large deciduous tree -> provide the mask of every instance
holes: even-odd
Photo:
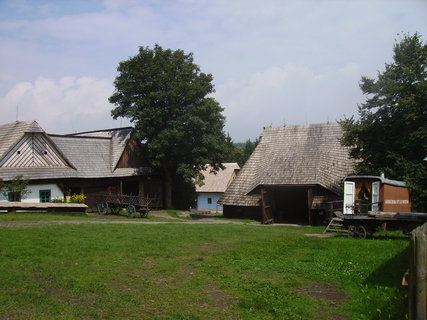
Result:
[[[423,159],[427,158],[427,46],[423,41],[420,35],[417,33],[413,35],[405,34],[394,46],[394,63],[385,64],[385,71],[379,72],[376,80],[365,76],[361,79],[360,88],[367,97],[366,101],[358,107],[359,119],[353,117],[342,120],[341,124],[344,130],[343,144],[352,147],[351,156],[361,160],[357,168],[359,173],[368,174],[378,174],[383,171],[388,177],[407,181],[411,186],[415,209],[427,211],[427,161]]]
[[[167,209],[172,207],[173,186],[181,186],[195,177],[206,164],[210,164],[219,169],[225,148],[225,135],[223,130],[225,119],[222,113],[223,109],[213,98],[208,96],[214,91],[212,74],[202,73],[199,67],[193,61],[192,53],[186,54],[181,50],[165,50],[158,44],[152,49],[145,47],[140,47],[137,55],[119,63],[118,70],[119,74],[114,81],[115,90],[109,101],[116,106],[111,112],[113,118],[124,117],[129,118],[134,125],[139,138],[146,143],[148,153],[154,167],[161,169],[164,180],[165,193],[164,204]]]

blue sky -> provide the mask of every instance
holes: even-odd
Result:
[[[164,48],[179,49],[194,53],[194,59],[203,72],[213,74],[216,91],[214,96],[225,110],[226,130],[237,143],[259,136],[265,126],[318,123],[340,119],[357,113],[357,105],[365,100],[358,86],[362,74],[373,77],[384,68],[384,63],[392,61],[392,47],[399,34],[419,32],[427,41],[427,0],[186,0],[116,0],[96,1],[0,0],[0,123],[36,119],[49,133],[65,133],[115,127],[130,124],[124,119],[115,121],[111,119],[108,98],[112,93],[117,64],[136,54],[139,46],[153,46],[156,42]]]

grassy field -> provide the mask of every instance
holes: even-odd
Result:
[[[371,239],[356,239],[344,237],[323,238],[307,237],[306,233],[320,233],[323,229],[319,227],[296,227],[249,225],[194,225],[184,223],[178,224],[143,225],[115,224],[45,225],[8,228],[0,228],[0,319],[339,319],[406,319],[406,293],[400,286],[401,278],[407,267],[408,241],[405,237],[384,235]]]

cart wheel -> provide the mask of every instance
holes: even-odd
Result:
[[[148,216],[149,210],[150,209],[142,209],[141,211],[140,209],[140,214],[142,218],[144,218]]]
[[[128,215],[126,215],[130,218],[134,218],[135,217],[135,213],[136,211],[134,206],[133,205],[129,205],[127,208]]]
[[[102,215],[104,215],[108,213],[108,203],[106,201],[102,200],[97,203],[97,208],[98,212]]]
[[[359,238],[366,238],[367,236],[367,231],[365,227],[361,225],[353,225],[349,227],[349,231],[353,234],[354,237]]]

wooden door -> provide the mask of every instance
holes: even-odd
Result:
[[[377,181],[372,183],[372,206],[371,210],[374,211],[379,211],[379,196],[380,182]]]
[[[343,210],[343,214],[354,214],[354,210],[355,190],[355,183],[351,181],[345,181],[344,184],[344,193]]]
[[[273,219],[272,210],[269,199],[268,198],[268,193],[266,189],[264,187],[261,191],[261,201],[262,219],[262,223],[264,224],[268,224],[273,223]]]

